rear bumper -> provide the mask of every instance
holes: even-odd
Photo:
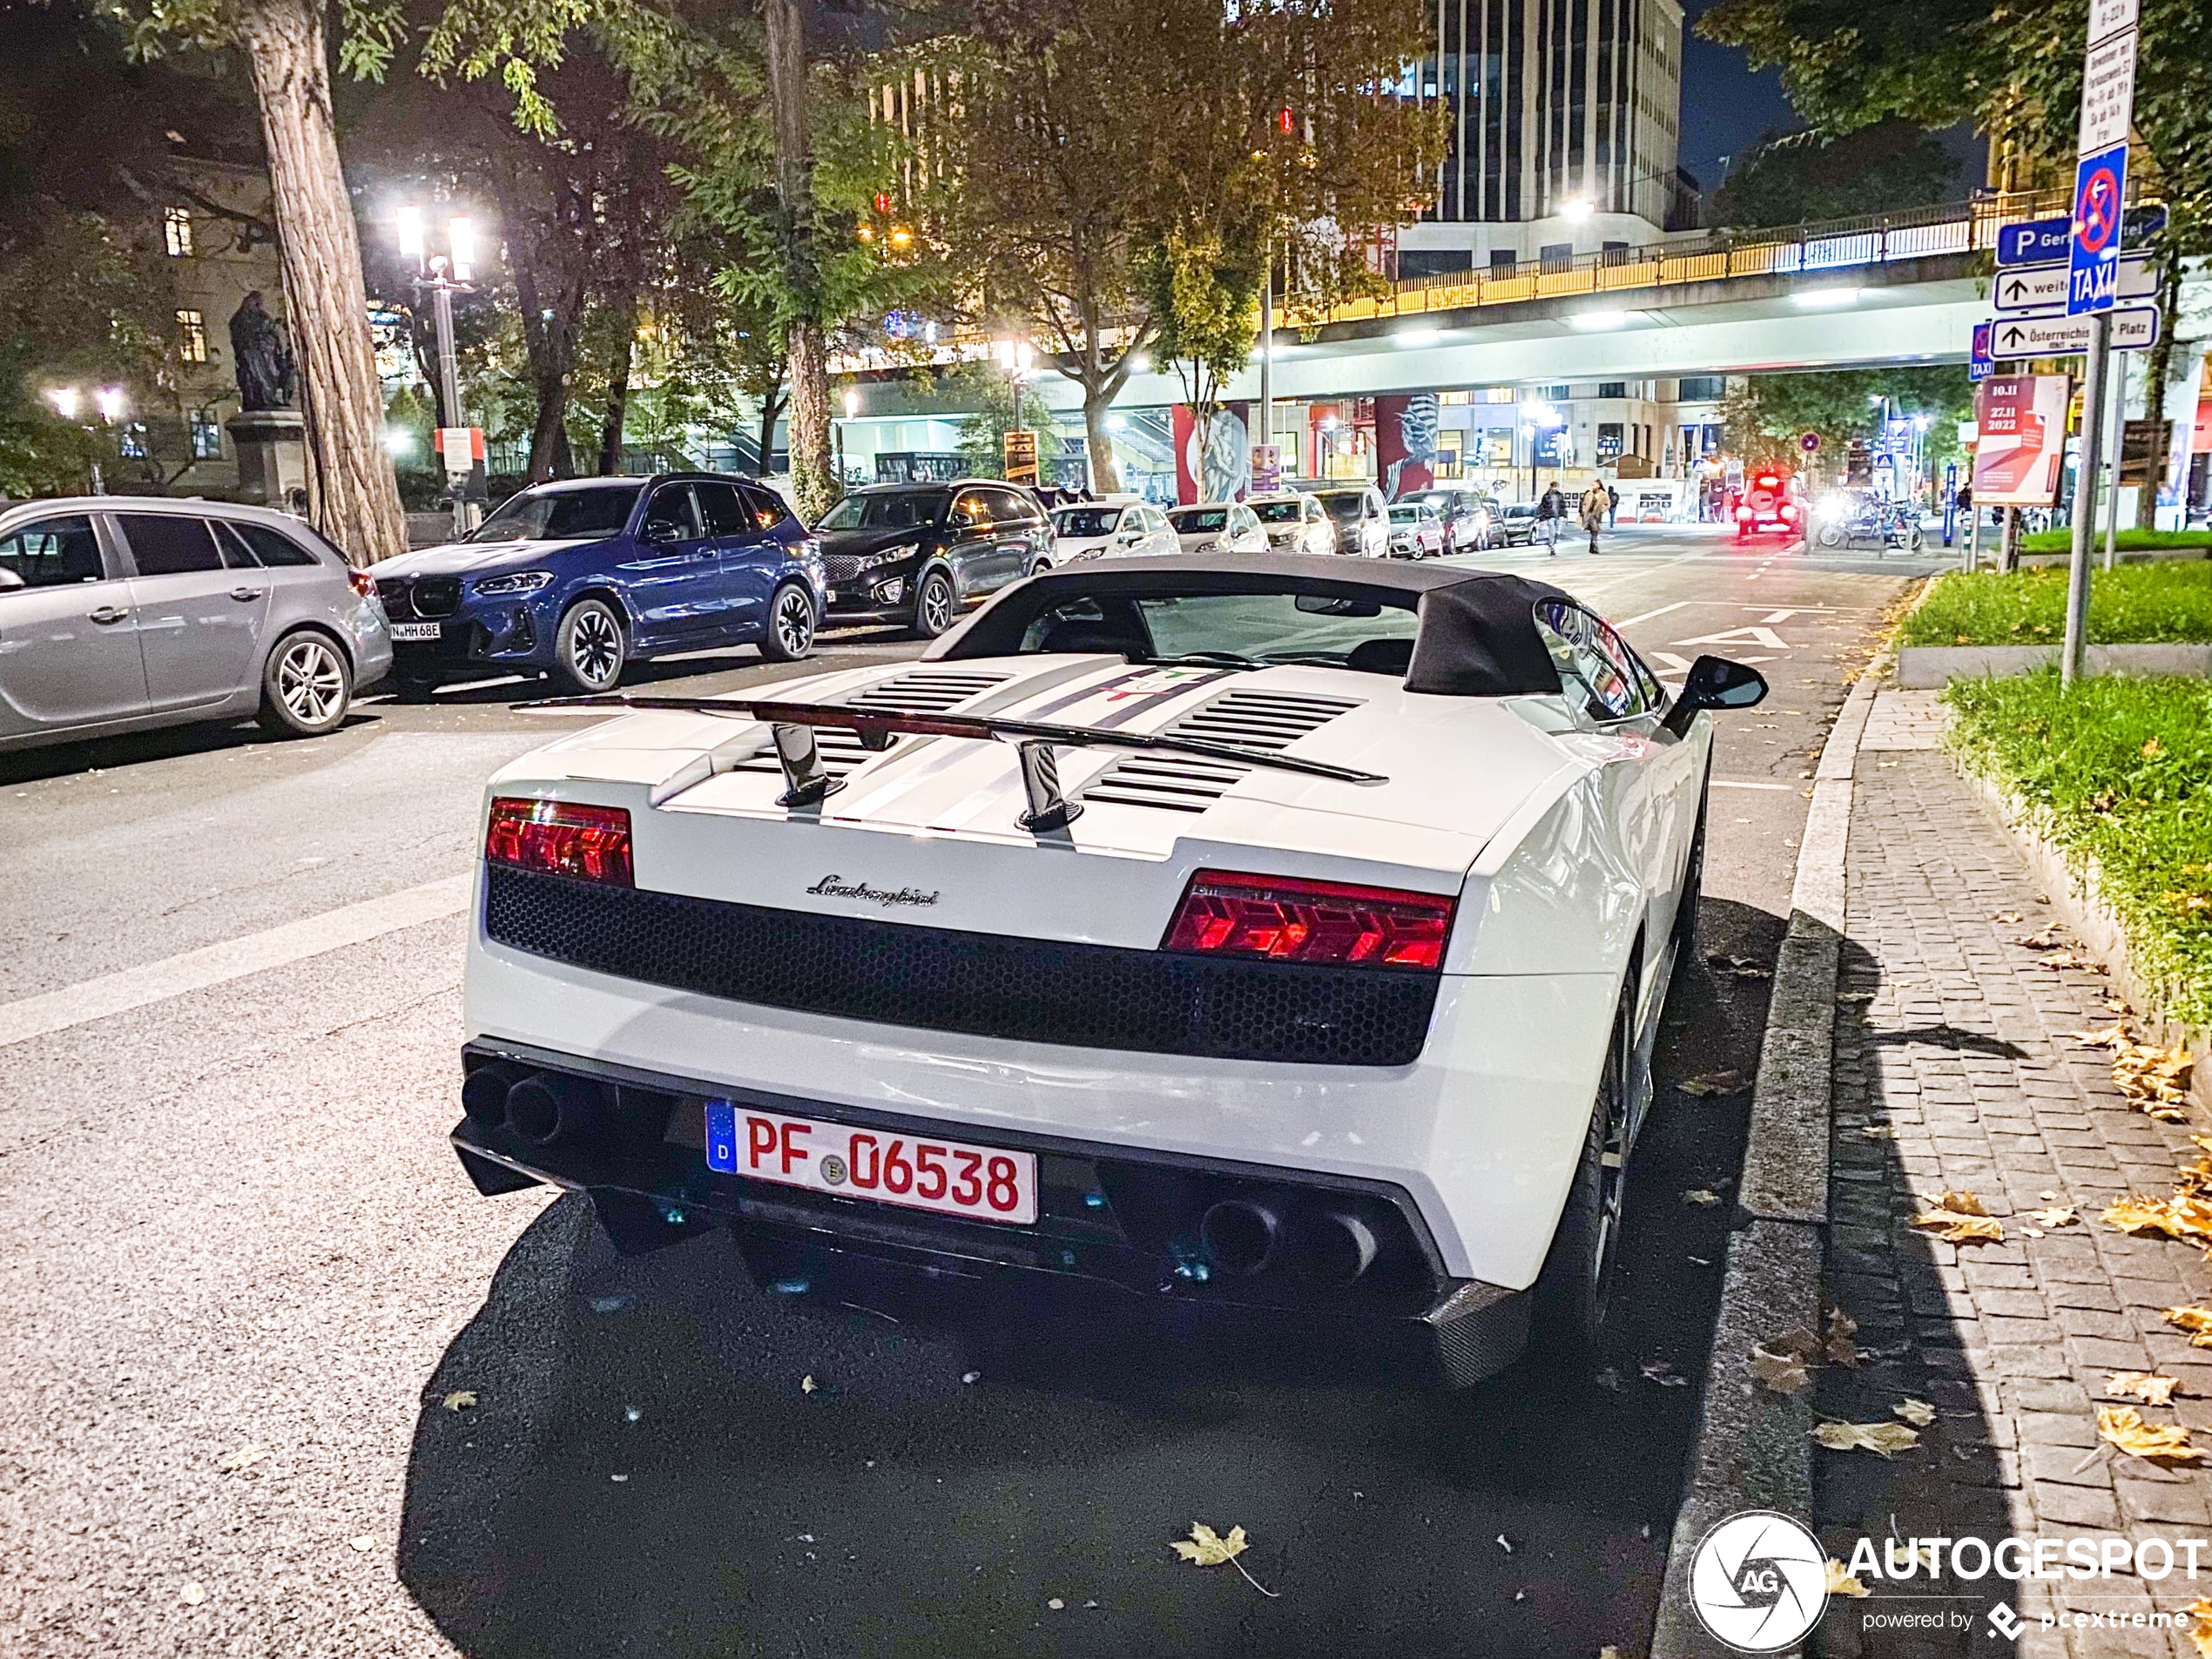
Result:
[[[711,1098],[917,1137],[977,1138],[974,1127],[772,1095],[504,1042],[472,1042],[463,1050],[468,1111],[451,1139],[471,1179],[488,1195],[540,1182],[589,1194],[617,1248],[639,1253],[717,1226],[729,1228],[753,1258],[805,1273],[846,1271],[986,1286],[1011,1280],[1080,1282],[1159,1309],[1178,1322],[1264,1323],[1297,1332],[1325,1328],[1383,1351],[1393,1372],[1455,1386],[1493,1374],[1517,1359],[1527,1339],[1528,1295],[1449,1275],[1409,1195],[1386,1183],[992,1129],[989,1142],[1039,1156],[1042,1211],[1035,1226],[1002,1225],[789,1188],[708,1169],[705,1150],[705,1103]],[[1378,1244],[1372,1264],[1347,1283],[1323,1273],[1289,1245],[1258,1271],[1239,1275],[1217,1266],[1200,1236],[1204,1212],[1224,1201],[1259,1204],[1281,1219],[1286,1241],[1338,1217],[1356,1216]],[[576,1123],[543,1140],[529,1139],[502,1112],[503,1089],[516,1080],[548,1076],[583,1094]]]

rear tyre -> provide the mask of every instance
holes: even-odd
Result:
[[[940,637],[952,625],[956,608],[956,600],[949,577],[942,569],[930,570],[917,589],[915,614],[911,631],[915,637],[927,639]]]
[[[627,644],[620,619],[611,606],[601,599],[588,597],[574,604],[563,617],[556,631],[553,678],[557,686],[567,694],[589,695],[610,691],[618,685],[626,666]]]
[[[343,653],[329,637],[311,630],[300,630],[280,639],[265,663],[259,721],[266,730],[282,737],[316,737],[337,729],[349,711],[352,691],[351,675]]]
[[[1673,935],[1676,949],[1676,971],[1677,976],[1692,959],[1696,942],[1706,835],[1706,802],[1701,792],[1701,803],[1684,873],[1677,912],[1674,921]]]
[[[816,617],[813,597],[803,585],[791,582],[777,589],[772,599],[767,630],[759,644],[763,655],[769,661],[779,663],[797,662],[809,656],[813,649]]]
[[[1554,1240],[1533,1293],[1531,1345],[1548,1361],[1586,1369],[1596,1364],[1603,1354],[1606,1317],[1615,1266],[1626,1177],[1626,1136],[1635,974],[1632,970],[1623,988],[1580,1161]]]

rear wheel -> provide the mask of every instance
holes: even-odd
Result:
[[[813,650],[816,617],[813,597],[802,585],[792,582],[778,588],[771,602],[768,629],[759,645],[764,657],[772,662],[788,663],[806,658]]]
[[[1672,930],[1676,948],[1676,971],[1678,975],[1694,954],[1700,900],[1706,834],[1706,805],[1703,793]]]
[[[606,601],[588,597],[577,602],[563,617],[556,631],[553,678],[563,690],[572,694],[597,694],[612,690],[619,682],[626,664],[627,646],[620,618]]]
[[[1623,988],[1580,1160],[1554,1238],[1533,1293],[1532,1345],[1554,1363],[1586,1367],[1596,1363],[1603,1352],[1606,1316],[1616,1262],[1626,1181],[1626,1150],[1635,976],[1633,968]]]
[[[949,576],[941,568],[927,572],[917,590],[915,613],[912,631],[917,637],[934,638],[944,633],[952,624],[957,604]]]
[[[332,640],[319,632],[303,629],[282,638],[270,654],[264,669],[260,721],[264,728],[280,736],[311,737],[334,731],[342,723],[350,706],[351,677],[344,655]]]

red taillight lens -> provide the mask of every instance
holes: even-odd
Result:
[[[1163,942],[1163,949],[1314,964],[1328,963],[1434,970],[1439,968],[1455,904],[1452,896],[1326,882],[1203,870],[1193,876]]]
[[[634,886],[629,812],[622,809],[560,801],[499,798],[492,803],[484,845],[488,861],[625,887]]]
[[[368,570],[357,568],[348,568],[348,579],[350,586],[356,594],[364,597],[374,597],[377,590],[374,577]]]

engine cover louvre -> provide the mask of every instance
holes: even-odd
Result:
[[[1170,723],[1164,730],[1172,736],[1203,738],[1262,751],[1282,752],[1295,741],[1362,704],[1357,699],[1249,689],[1231,691]],[[1199,814],[1250,773],[1250,767],[1200,758],[1164,753],[1129,758],[1109,769],[1082,791],[1081,799]]]

